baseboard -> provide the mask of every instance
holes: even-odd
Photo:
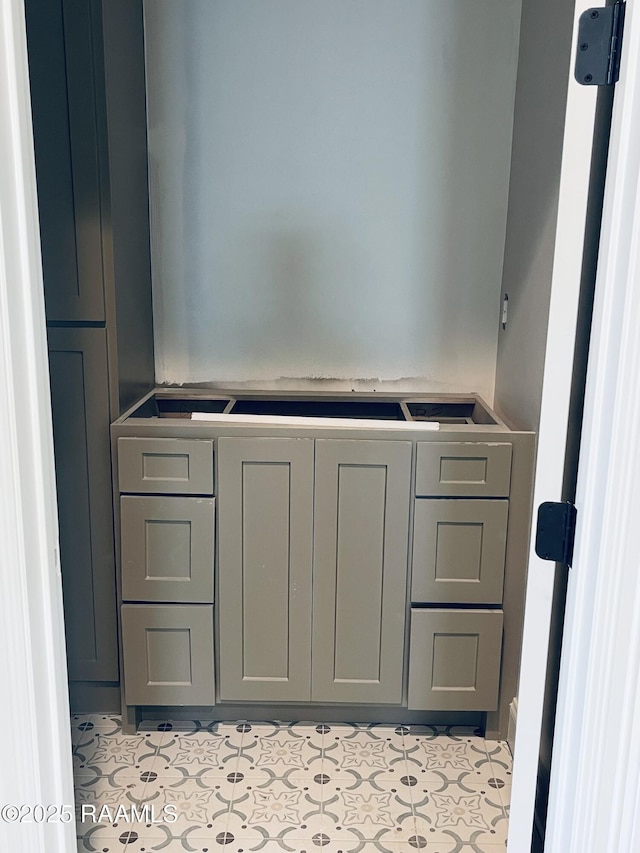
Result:
[[[507,742],[511,752],[512,756],[515,755],[515,740],[517,717],[518,700],[516,696],[512,701],[509,708],[509,716],[507,736]]]
[[[191,721],[195,720],[252,722],[265,720],[330,722],[377,723],[399,725],[467,726],[482,730],[483,716],[481,712],[427,712],[409,711],[405,708],[378,706],[312,705],[308,703],[299,705],[287,705],[233,704],[229,703],[208,707],[182,707],[140,706],[140,715],[143,721]]]

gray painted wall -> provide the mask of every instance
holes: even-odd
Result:
[[[517,80],[508,215],[502,292],[509,295],[507,328],[499,336],[494,406],[498,412],[515,426],[525,429],[537,429],[539,421],[553,259],[566,100],[566,87],[571,59],[570,51],[574,0],[523,0],[519,63]]]
[[[388,381],[414,377],[425,390],[480,391],[490,402],[493,396],[521,0],[269,0],[189,0],[145,0],[152,247],[157,378],[159,382],[268,381],[286,377],[377,378]]]

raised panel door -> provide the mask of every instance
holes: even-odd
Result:
[[[312,439],[274,438],[223,438],[218,440],[217,463],[218,467],[217,490],[219,556],[218,561],[218,616],[220,631],[220,663],[219,696],[223,700],[290,701],[308,701],[310,696],[312,536],[314,443]]]
[[[121,540],[122,594],[123,600],[205,603],[212,603],[214,599],[214,498],[124,495],[121,499]]]
[[[215,701],[214,687],[213,605],[191,604],[184,605],[140,604],[124,604],[121,610],[124,658],[124,675],[125,697],[128,705],[213,705]]]
[[[500,604],[502,600],[509,501],[505,500],[453,499],[415,499],[412,568],[412,601],[421,603],[480,604]]]
[[[497,707],[500,672],[503,617],[502,610],[443,610],[426,608],[422,609],[413,608],[411,615],[408,703],[409,710],[493,710]]]
[[[104,322],[105,308],[103,291],[102,220],[95,85],[94,31],[99,22],[93,20],[92,4],[83,0],[29,0],[25,5],[27,27],[39,212],[47,321]]]
[[[411,457],[411,443],[399,441],[329,440],[316,441],[312,675],[312,700],[320,702],[401,703],[404,652]]]
[[[508,497],[510,490],[512,447],[511,443],[461,442],[418,442],[417,447],[415,496],[434,497]]]
[[[69,677],[73,680],[96,681],[118,681],[116,618],[115,563],[113,537],[106,332],[99,328],[56,328],[48,330],[50,373],[61,558]]]

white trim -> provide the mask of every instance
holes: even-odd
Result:
[[[640,493],[637,482],[640,469],[640,292],[637,285],[640,280],[640,13],[636,4],[628,3],[620,84],[616,89],[585,404],[585,416],[577,491],[578,521],[575,559],[569,582],[550,793],[546,851],[553,853],[618,853],[640,849],[640,775],[640,728],[637,723],[640,706]]]
[[[582,87],[574,81],[571,67],[569,77],[554,256],[534,491],[532,527],[540,502],[561,500],[578,308],[597,92],[595,87]],[[508,853],[528,853],[531,845],[546,671],[554,574],[553,564],[540,559],[535,555],[533,537],[529,558],[518,701],[518,712],[508,845]],[[594,4],[588,0],[576,2],[571,57],[575,55],[578,19],[582,12]]]
[[[409,431],[438,431],[440,427],[439,422],[415,421],[387,421],[371,419],[312,417],[269,415],[236,415],[220,413],[191,412],[191,420],[227,424],[254,425],[260,427],[267,425],[274,425],[302,427],[320,427],[352,429],[370,429]]]
[[[507,742],[512,755],[515,755],[515,741],[517,725],[517,717],[518,701],[516,696],[509,705],[509,718],[507,736]]]
[[[57,557],[57,524],[45,328],[23,4],[20,0],[0,0],[0,541],[3,547],[0,574],[0,681],[3,687],[0,709],[0,753],[2,760],[0,803],[72,805],[73,790],[60,573]],[[75,850],[74,823],[0,823],[0,849],[18,852]]]

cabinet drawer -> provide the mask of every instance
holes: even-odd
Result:
[[[444,610],[412,608],[411,617],[408,702],[409,710],[463,710],[486,711],[497,709],[501,656],[503,611]]]
[[[167,494],[190,494],[213,495],[213,441],[205,439],[137,438],[119,438],[118,443],[118,471],[120,492]]]
[[[214,684],[213,611],[212,605],[150,605],[124,604],[121,611],[124,663],[124,682],[126,703],[130,705],[213,705],[215,701]]]
[[[511,463],[512,448],[511,444],[418,442],[417,447],[416,478],[416,495],[429,497],[450,496],[473,497],[508,497],[510,487]]]
[[[502,600],[508,514],[508,500],[415,499],[412,569],[412,601],[422,603],[499,604]]]
[[[214,498],[130,496],[122,496],[121,501],[121,553],[123,598],[127,600],[150,601],[212,603],[214,588]]]

